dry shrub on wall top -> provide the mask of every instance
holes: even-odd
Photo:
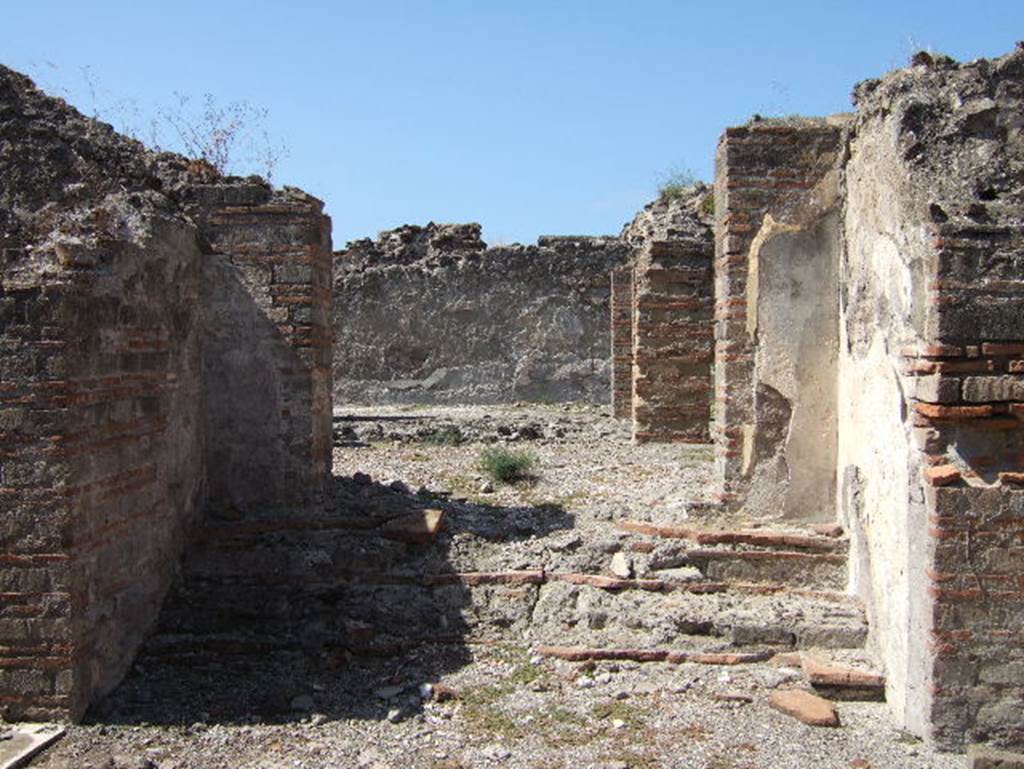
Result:
[[[74,102],[73,91],[85,90],[91,118],[112,124],[120,132],[147,145],[151,150],[175,152],[206,163],[220,175],[235,174],[243,176],[256,173],[271,183],[278,165],[288,154],[286,144],[272,136],[268,128],[269,110],[245,100],[223,101],[207,92],[199,100],[176,90],[170,100],[143,105],[136,98],[116,96],[104,87],[94,70],[90,65],[80,66],[76,77],[48,62],[46,71],[33,73],[36,81],[46,91]],[[75,79],[82,81],[76,89]]]
[[[287,154],[283,143],[272,140],[266,126],[270,111],[244,100],[221,103],[211,94],[206,93],[198,104],[187,95],[175,92],[176,104],[160,109],[154,139],[159,146],[161,124],[173,130],[177,140],[172,140],[185,154],[208,162],[221,174],[240,169],[234,167],[240,163],[244,168],[256,170],[270,182],[281,159]]]

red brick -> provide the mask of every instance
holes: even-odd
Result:
[[[772,691],[769,702],[773,708],[793,717],[808,725],[815,726],[838,727],[840,723],[838,714],[834,706],[828,701],[809,692],[800,690]]]
[[[970,406],[947,406],[938,404],[924,403],[913,404],[914,411],[930,419],[949,420],[955,420],[976,419],[989,417],[995,415],[995,410],[992,405]]]
[[[934,344],[918,345],[901,348],[901,355],[912,358],[921,357],[958,357],[964,354],[964,350],[960,347],[938,343]]]
[[[931,486],[946,486],[958,482],[962,477],[962,473],[955,465],[947,464],[924,468],[923,472],[926,480]]]
[[[812,685],[860,688],[882,688],[885,684],[885,677],[880,674],[849,667],[824,663],[811,655],[802,655],[802,667]]]
[[[983,354],[989,356],[1015,356],[1024,355],[1024,343],[983,343],[982,348]]]
[[[999,473],[999,479],[1001,483],[1016,486],[1024,486],[1024,472],[1008,471]]]

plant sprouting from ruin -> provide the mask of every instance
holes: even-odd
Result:
[[[266,126],[270,114],[266,108],[256,106],[245,100],[222,103],[209,93],[204,94],[201,100],[196,101],[186,94],[175,92],[175,104],[160,109],[154,129],[153,143],[159,148],[162,144],[162,128],[169,129],[173,134],[168,146],[177,146],[185,155],[206,161],[221,174],[244,168],[255,168],[269,180],[285,152],[283,145],[272,140]]]
[[[181,92],[173,92],[169,99],[149,105],[133,98],[116,96],[104,84],[90,65],[79,67],[76,77],[71,78],[55,64],[43,62],[45,69],[37,78],[44,89],[71,101],[73,90],[85,91],[89,117],[110,123],[127,136],[146,143],[152,150],[176,152],[206,162],[220,174],[246,175],[255,172],[271,182],[279,162],[288,154],[284,143],[273,137],[268,127],[269,110],[245,100],[223,101],[208,92],[198,99]],[[72,80],[79,80],[81,84],[74,88]]]
[[[658,188],[659,199],[665,202],[685,197],[700,181],[694,173],[688,168],[679,168],[670,171],[664,175]]]

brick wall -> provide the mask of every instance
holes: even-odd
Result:
[[[694,239],[674,241],[653,240],[645,243],[635,258],[633,324],[632,330],[633,356],[632,407],[634,440],[638,442],[707,442],[712,388],[713,332],[712,243]]]
[[[872,645],[888,669],[887,698],[900,725],[951,750],[975,742],[1024,747],[1024,550],[1024,419],[1024,225],[1019,214],[1024,204],[1024,139],[1018,130],[1024,109],[1019,83],[1024,69],[1024,48],[1000,59],[963,65],[923,56],[917,65],[857,87],[858,113],[846,169],[846,254],[843,273],[843,359],[841,369],[840,469],[844,477],[840,508],[851,537],[851,586],[866,599],[871,620]]]
[[[237,189],[203,190],[201,196],[208,213],[202,230],[213,252],[204,257],[204,303],[207,316],[207,335],[204,346],[204,380],[210,501],[242,508],[287,505],[309,499],[319,489],[331,466],[332,256],[329,219],[322,213],[322,203],[306,195],[277,193],[271,198],[263,187],[250,196],[240,195]],[[249,199],[246,205],[217,205],[234,202],[240,197]]]
[[[199,257],[192,228],[164,223],[142,243],[109,242],[98,252],[67,244],[46,255],[9,254],[0,296],[3,309],[2,474],[0,491],[5,507],[0,546],[0,705],[6,718],[78,717],[92,700],[118,683],[146,631],[154,620],[202,493],[200,358]],[[39,257],[51,262],[40,270]]]
[[[633,272],[631,267],[624,267],[611,271],[611,292],[610,305],[612,373],[612,402],[614,417],[625,418],[632,416],[633,322]]]
[[[837,222],[820,235],[812,231],[836,206],[836,170],[843,122],[828,120],[805,120],[780,122],[756,122],[744,127],[728,128],[719,143],[716,160],[715,207],[715,391],[712,436],[716,446],[716,472],[722,484],[720,499],[733,508],[745,507],[756,515],[773,515],[788,507],[787,515],[825,517],[832,511],[779,498],[786,492],[790,470],[799,466],[799,458],[788,456],[792,448],[784,441],[798,432],[788,429],[798,407],[812,406],[810,413],[826,413],[835,403],[827,388],[793,380],[786,394],[759,369],[758,350],[766,350],[757,318],[758,306],[779,307],[780,295],[773,304],[762,295],[766,286],[750,280],[758,275],[758,260],[766,245],[775,238],[781,246],[774,262],[784,261],[787,249],[807,255],[809,263],[838,259]],[[830,328],[826,317],[804,331],[819,338],[822,345],[834,345],[838,333],[837,322]],[[786,350],[790,373],[832,366],[827,357],[811,366]],[[816,290],[823,293],[817,307],[835,307],[839,301],[824,286]],[[812,490],[819,479],[827,484],[833,472],[823,473],[819,468],[802,486]],[[803,447],[809,461],[820,463],[829,451]],[[809,237],[809,243],[784,243],[795,234]],[[818,426],[817,433],[827,435],[834,428]],[[804,291],[804,303],[814,296]]]

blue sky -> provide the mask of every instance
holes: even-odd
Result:
[[[269,109],[268,129],[288,148],[274,181],[300,186],[324,199],[335,223],[335,245],[407,222],[480,221],[489,242],[532,242],[540,234],[613,234],[650,198],[666,172],[686,168],[705,180],[712,177],[715,142],[724,126],[743,122],[752,114],[825,114],[848,110],[853,83],[903,65],[915,49],[929,48],[966,60],[1008,52],[1024,34],[1024,1],[975,2],[694,2],[583,0],[376,0],[372,2],[184,0],[174,2],[50,0],[44,3],[5,3],[0,41],[0,62],[28,73],[90,114],[95,107],[116,125],[127,100],[143,117],[172,102],[175,91],[199,97],[208,92],[224,103],[241,100]]]

